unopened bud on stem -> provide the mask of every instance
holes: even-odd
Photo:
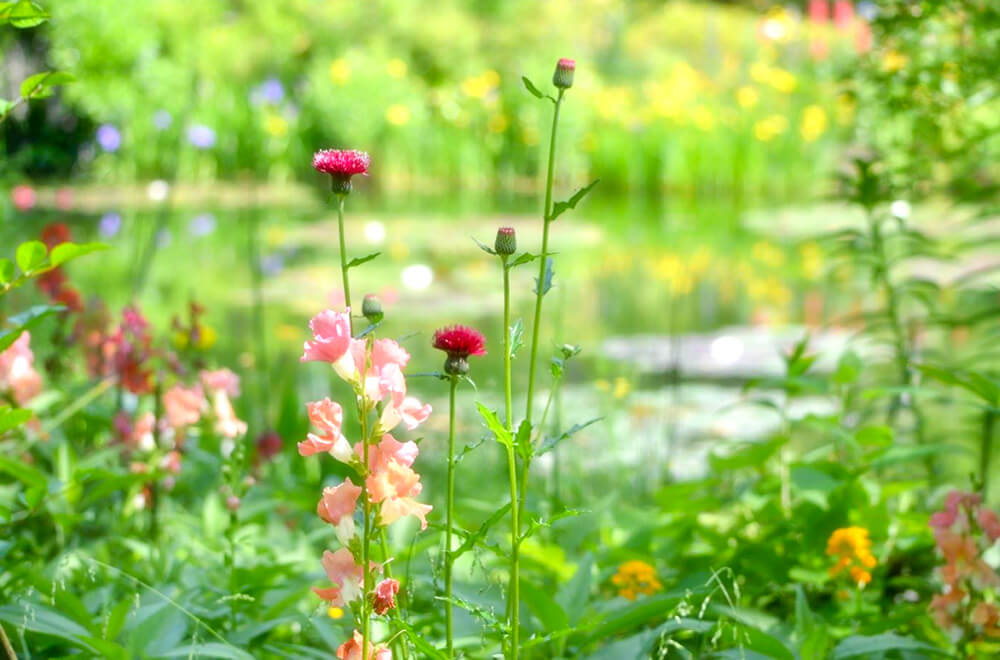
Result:
[[[362,305],[362,315],[372,324],[378,323],[383,319],[384,315],[381,303],[374,294],[369,294],[364,297]]]
[[[517,247],[515,231],[513,227],[500,227],[497,232],[494,248],[497,254],[503,256],[513,255],[516,251]]]
[[[553,85],[558,88],[565,89],[572,87],[574,78],[575,68],[575,61],[571,59],[561,58],[557,63],[555,71],[553,75]]]

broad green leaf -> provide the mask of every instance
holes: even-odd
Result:
[[[705,592],[705,587],[692,590],[676,590],[644,598],[607,613],[603,617],[589,632],[586,637],[588,642],[603,640],[635,629],[657,619],[661,619],[682,600],[692,596],[697,597]]]
[[[49,267],[57,267],[72,259],[94,252],[109,249],[108,245],[101,243],[92,243],[78,244],[70,242],[66,242],[55,246],[52,250],[49,257]]]
[[[380,255],[380,252],[375,252],[362,257],[358,257],[351,260],[346,266],[348,269],[356,267],[374,259]]]
[[[573,577],[560,588],[556,598],[566,613],[569,625],[576,625],[582,618],[589,599],[592,580],[593,557],[588,552],[578,564],[577,570]]]
[[[47,491],[48,483],[48,479],[45,474],[35,467],[22,461],[2,455],[0,455],[0,473],[7,473],[30,488],[35,488]]]
[[[16,2],[5,3],[6,6],[0,8],[0,23],[8,22],[14,27],[20,29],[25,29],[35,27],[46,21],[50,17],[42,7],[28,0],[20,0]]]
[[[8,406],[0,406],[0,435],[28,421],[32,415],[32,411],[18,408],[12,408]]]
[[[20,89],[20,93],[23,98],[30,99],[44,98],[51,95],[55,86],[69,83],[75,81],[75,77],[67,72],[53,71],[49,71],[32,75],[21,83]]]
[[[28,273],[40,267],[44,262],[47,255],[47,248],[41,241],[33,240],[20,244],[16,251],[16,261],[22,272]]]
[[[548,221],[553,221],[566,211],[575,208],[578,203],[600,182],[598,178],[586,186],[580,189],[575,193],[567,201],[557,202],[553,205]]]
[[[518,427],[514,440],[515,448],[520,455],[527,460],[531,458],[533,454],[533,449],[531,441],[532,424],[525,418]]]
[[[482,403],[476,402],[477,408],[481,417],[484,421],[489,429],[500,443],[506,446],[512,446],[513,440],[512,434],[507,430],[499,420],[495,412],[485,407]]]
[[[893,432],[890,427],[883,425],[870,425],[859,428],[855,434],[855,439],[858,444],[863,446],[886,447],[890,446],[893,441]]]
[[[230,660],[253,660],[254,656],[234,646],[215,642],[206,642],[208,643],[193,644],[175,648],[169,651],[156,653],[157,658],[196,658],[200,657]]]
[[[553,632],[569,626],[568,616],[560,605],[546,591],[535,586],[529,582],[525,581],[521,583],[521,597],[527,604],[529,608],[542,624],[546,632]]]
[[[949,655],[946,651],[909,637],[900,636],[894,633],[884,633],[879,635],[867,636],[856,635],[846,638],[837,645],[830,656],[832,660],[843,660],[848,658],[865,657],[875,657],[892,650],[903,651],[919,651],[927,653],[942,655]]]
[[[13,327],[0,332],[0,351],[6,350],[18,339],[23,332],[33,329],[41,320],[55,313],[65,311],[65,306],[37,305],[9,319]]]
[[[529,263],[533,261],[538,258],[538,256],[530,253],[523,253],[508,264],[508,268],[512,268],[524,264]]]

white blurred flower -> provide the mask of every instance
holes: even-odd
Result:
[[[165,180],[157,179],[150,183],[147,189],[147,195],[151,201],[160,202],[166,199],[169,192],[169,185]]]
[[[377,245],[383,243],[386,237],[386,230],[384,224],[378,220],[373,220],[366,223],[364,227],[364,233],[366,240],[370,243]]]
[[[910,217],[912,210],[911,204],[905,200],[894,200],[890,206],[890,213],[895,217],[901,220],[906,220]]]
[[[729,366],[735,364],[742,356],[744,349],[744,345],[742,340],[735,336],[723,335],[713,340],[710,346],[710,353],[713,360],[722,366]]]
[[[424,264],[413,264],[406,267],[402,270],[401,277],[402,283],[405,288],[416,291],[423,290],[429,287],[433,281],[433,272],[431,268]]]

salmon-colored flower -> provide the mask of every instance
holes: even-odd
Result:
[[[392,655],[390,650],[384,645],[380,644],[376,645],[368,641],[368,658],[363,658],[364,650],[364,640],[360,632],[355,630],[351,639],[344,643],[337,649],[336,656],[339,660],[392,660]]]
[[[381,616],[396,606],[395,597],[399,590],[400,584],[396,579],[388,578],[381,581],[375,588],[373,596],[374,611]]]
[[[0,391],[8,391],[18,405],[24,405],[42,391],[42,382],[40,374],[34,369],[34,355],[30,348],[30,332],[24,332],[7,349],[0,353]]]
[[[352,554],[347,548],[341,548],[335,552],[323,551],[322,564],[327,576],[334,586],[326,588],[313,588],[313,592],[332,606],[343,606],[357,599],[362,593],[363,570],[361,566],[356,563]]]
[[[407,515],[413,515],[421,521],[421,529],[426,529],[427,524],[426,517],[433,507],[418,502],[413,498],[421,492],[420,477],[409,467],[402,464],[395,460],[389,460],[385,468],[368,476],[366,483],[371,502],[381,504],[378,519],[380,525],[386,526]]]
[[[219,390],[224,391],[229,397],[236,397],[240,396],[240,377],[228,369],[223,368],[216,370],[203,370],[200,374],[200,378],[203,385],[206,389],[212,391]]]
[[[338,403],[331,401],[328,397],[323,400],[307,404],[309,417],[313,426],[319,430],[318,434],[308,433],[306,441],[298,443],[298,451],[301,456],[309,456],[322,452],[328,452],[338,460],[348,463],[354,458],[350,444],[341,432],[341,428],[343,420],[343,409]]]
[[[379,421],[380,427],[383,431],[389,431],[402,422],[408,430],[412,430],[428,419],[432,411],[431,405],[422,403],[414,397],[405,396],[398,406],[391,402],[384,409]]]
[[[225,390],[217,390],[212,394],[213,409],[215,416],[215,429],[218,434],[225,438],[233,439],[245,435],[247,431],[247,424],[236,416],[230,399]]]
[[[337,486],[324,488],[322,497],[318,503],[317,510],[319,517],[329,524],[338,525],[343,518],[353,516],[356,507],[356,503],[362,489],[354,484],[348,476],[344,482]]]
[[[169,426],[176,430],[199,423],[201,412],[205,404],[205,397],[199,384],[189,388],[180,385],[175,385],[163,394],[163,404]]]
[[[369,447],[369,469],[373,472],[385,471],[390,461],[395,461],[407,467],[412,466],[419,453],[419,449],[416,443],[411,441],[400,443],[392,435],[384,434],[379,444]],[[354,447],[359,457],[363,455],[363,446],[358,442]]]
[[[351,335],[350,312],[337,313],[331,310],[325,310],[313,318],[310,322],[310,328],[313,334],[313,340],[304,342],[304,353],[300,361],[321,361],[333,364],[345,356],[351,344]]]

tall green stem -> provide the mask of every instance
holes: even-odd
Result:
[[[899,374],[900,385],[905,389],[912,384],[912,372],[910,360],[910,350],[901,318],[898,292],[892,282],[890,275],[890,267],[880,221],[869,209],[869,218],[873,256],[875,260],[874,273],[877,283],[883,290],[886,300],[886,313],[893,339],[895,358]],[[924,423],[922,414],[911,395],[911,400],[909,406],[914,417],[914,425],[915,437],[918,444],[924,444]],[[893,398],[888,414],[888,421],[891,427],[903,403],[903,394]],[[929,455],[924,461],[929,478],[933,478],[934,472],[933,460]]]
[[[452,588],[453,576],[453,565],[452,550],[454,497],[455,481],[454,477],[455,461],[455,427],[456,391],[458,380],[457,375],[451,375],[450,380],[449,405],[449,427],[447,469],[446,537],[444,558],[445,586],[446,649],[449,658],[454,657]]]
[[[389,560],[390,559],[389,544],[386,529],[383,527],[379,529],[379,541],[381,546],[383,562],[382,566],[384,575],[386,579],[392,579],[392,572]],[[401,660],[408,660],[409,656],[407,643],[402,635],[395,635],[392,642],[394,658],[398,650]],[[403,596],[401,591],[397,599],[397,606],[391,610],[391,616],[397,623],[403,621],[399,611],[403,605]],[[398,632],[400,628],[396,626]]]
[[[539,259],[539,272],[536,288],[536,295],[529,366],[529,379],[527,392],[526,413],[525,417],[530,424],[532,413],[539,334],[544,292],[544,285],[548,255],[549,229],[552,206],[552,195],[557,129],[560,110],[564,90],[560,89],[557,99],[555,103],[550,139],[546,181],[543,223],[543,234],[541,252]]]
[[[370,645],[370,602],[369,597],[372,591],[372,576],[370,566],[370,546],[372,509],[367,487],[367,478],[369,470],[368,401],[362,386],[359,407],[359,413],[363,451],[362,461],[361,497],[363,504],[362,551],[363,590],[361,602],[362,634],[362,658],[368,658]],[[372,335],[368,335],[366,354],[362,374],[367,373],[368,367],[368,358],[371,348]],[[341,244],[343,247],[343,226],[341,221]],[[341,195],[341,210],[343,206],[343,199]],[[346,283],[346,267],[344,273]]]
[[[519,541],[520,531],[519,524],[520,502],[518,494],[516,457],[512,446],[507,446],[507,454],[511,501],[511,555],[508,612],[512,634],[511,638],[510,657],[516,658],[518,653],[519,619]],[[503,274],[504,316],[503,338],[504,346],[505,425],[507,430],[513,438],[512,374],[511,363],[510,304],[510,281],[507,255],[501,255]]]
[[[988,501],[989,493],[989,482],[992,448],[996,415],[995,410],[991,408],[983,413],[980,454],[980,475],[982,494],[982,498],[984,502]]]
[[[351,308],[351,303],[349,277],[349,271],[346,252],[346,248],[344,224],[344,214],[345,194],[338,194],[338,220],[339,238],[340,256],[343,287],[344,291],[345,307]],[[351,331],[353,336],[353,320],[351,320]]]

